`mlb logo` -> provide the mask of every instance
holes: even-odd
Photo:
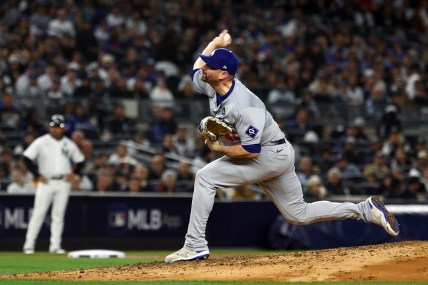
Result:
[[[109,213],[109,225],[112,227],[124,227],[126,224],[126,213],[122,211],[113,211]]]

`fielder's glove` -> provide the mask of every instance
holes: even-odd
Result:
[[[206,116],[208,117],[203,118],[200,123],[199,126],[199,130],[202,134],[206,140],[209,140],[213,142],[218,140],[220,136],[222,136],[232,132],[232,130],[228,125],[217,118],[210,116]]]

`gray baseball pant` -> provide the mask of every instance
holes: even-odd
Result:
[[[366,203],[362,202],[357,204],[348,202],[340,203],[325,201],[320,201],[312,203],[306,203],[303,198],[302,188],[294,168],[295,158],[294,150],[290,143],[271,146],[264,146],[256,159],[241,159],[224,156],[208,164],[197,172],[196,177],[189,224],[184,245],[195,250],[208,250],[208,244],[205,237],[206,224],[214,203],[217,187],[227,188],[245,184],[259,184],[270,197],[280,212],[290,223],[302,225],[321,221],[349,219],[362,219],[366,220],[369,210]]]

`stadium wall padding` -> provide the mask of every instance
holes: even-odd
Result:
[[[394,238],[389,236],[378,226],[354,220],[332,221],[303,226],[294,226],[287,223],[279,214],[273,203],[266,201],[216,201],[207,226],[207,238],[211,248],[272,248],[276,249],[299,248],[318,249],[381,243],[404,240],[428,240],[428,205],[389,204],[387,207],[395,214],[401,224],[401,234]],[[191,196],[185,195],[179,197],[167,196],[159,197],[154,195],[136,196],[127,194],[95,195],[80,194],[71,196],[66,214],[63,242],[63,246],[68,250],[91,249],[97,248],[121,250],[172,250],[182,246],[189,218],[191,203]],[[32,209],[34,196],[28,195],[12,195],[0,194],[0,250],[21,250]],[[36,250],[47,250],[49,241],[49,214],[40,233]]]

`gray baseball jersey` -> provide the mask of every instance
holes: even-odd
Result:
[[[235,158],[224,156],[208,164],[197,172],[196,177],[189,224],[186,236],[185,245],[190,248],[199,251],[209,250],[205,235],[206,224],[213,205],[217,187],[232,187],[245,184],[256,184],[260,185],[286,219],[293,224],[307,224],[327,220],[336,220],[349,218],[356,219],[366,219],[370,211],[366,203],[338,203],[323,201],[312,203],[306,203],[303,198],[302,188],[294,169],[295,155],[293,147],[285,138],[279,127],[265,107],[264,103],[238,80],[234,79],[233,84],[229,92],[223,97],[217,96],[213,88],[201,80],[201,70],[193,70],[193,82],[198,91],[208,95],[211,114],[223,120],[233,128],[233,134],[222,139],[222,143],[227,145],[239,143],[249,152],[260,153],[255,159],[241,158]]]
[[[206,94],[209,98],[209,103],[211,115],[220,119],[229,125],[233,130],[233,134],[219,138],[223,144],[228,145],[240,143],[244,146],[249,145],[264,145],[277,140],[284,138],[284,134],[280,129],[278,125],[273,119],[271,115],[267,110],[263,102],[252,92],[242,84],[239,80],[235,79],[232,87],[230,93],[225,95],[226,99],[218,106],[216,92],[212,87],[201,80],[201,70],[197,70],[194,76],[194,85],[199,92]]]

